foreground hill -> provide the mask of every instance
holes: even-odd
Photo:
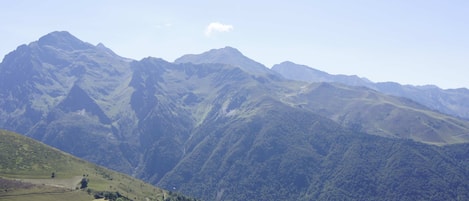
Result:
[[[389,96],[367,88],[324,83],[310,83],[288,80],[230,47],[182,57],[174,63],[151,57],[138,61],[122,58],[100,44],[95,46],[79,40],[67,32],[53,32],[8,54],[0,65],[0,123],[0,127],[22,132],[26,135],[76,156],[139,178],[152,184],[206,200],[396,200],[463,199],[467,197],[467,147],[465,143],[469,142],[469,122],[439,113],[408,99]]]
[[[110,199],[131,200],[195,200],[171,192],[156,188],[146,183],[126,175],[112,171],[76,158],[70,155],[26,137],[8,131],[0,130],[0,200],[92,200],[96,198],[105,197]]]

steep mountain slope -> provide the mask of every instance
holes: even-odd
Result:
[[[421,154],[431,158],[435,154],[441,154],[440,160],[453,160],[439,148],[406,141],[374,137],[361,133],[359,129],[348,129],[322,116],[326,116],[318,108],[295,104],[305,102],[319,108],[320,104],[333,103],[332,98],[344,98],[334,103],[343,104],[357,96],[353,103],[369,107],[362,103],[368,93],[373,98],[367,102],[378,104],[389,102],[389,108],[397,110],[401,109],[416,110],[414,114],[422,116],[432,112],[410,100],[385,96],[372,90],[325,84],[323,92],[313,85],[302,89],[303,93],[298,93],[297,83],[282,83],[272,80],[266,85],[240,69],[219,64],[193,65],[189,64],[175,65],[152,57],[133,64],[142,72],[136,71],[135,80],[141,80],[141,86],[152,89],[140,94],[156,94],[140,101],[142,107],[153,106],[139,111],[145,111],[147,118],[140,122],[151,142],[155,142],[151,157],[147,158],[139,176],[159,186],[178,189],[190,195],[195,195],[208,200],[238,200],[242,199],[273,200],[291,199],[296,200],[322,200],[339,199],[356,200],[409,199],[424,199],[434,196],[450,199],[455,195],[464,196],[462,192],[449,191],[437,196],[438,190],[454,184],[450,181],[439,182],[440,176],[425,174],[422,178],[407,172],[413,169],[424,172],[452,172],[456,175],[467,173],[451,165],[457,161],[447,162],[443,171],[432,168],[433,161],[419,158]],[[464,142],[464,139],[433,141],[429,143],[445,143]],[[364,185],[377,175],[398,174],[374,180],[370,185]],[[339,115],[340,107],[328,105],[329,110]],[[311,95],[324,97],[325,103],[312,99]],[[394,182],[402,185],[391,190],[386,188]],[[447,116],[436,113],[426,118],[431,119]],[[360,168],[370,168],[370,173],[361,172]],[[373,187],[381,183],[387,183],[377,190]],[[387,124],[391,121],[381,122],[369,119],[374,123]],[[374,161],[373,164],[362,165],[363,161]],[[432,182],[424,188],[414,186],[424,186],[422,182]],[[462,179],[454,185],[466,185]],[[179,118],[192,117],[183,121],[175,122]],[[416,154],[403,159],[407,152]],[[369,118],[380,111],[370,111]],[[392,138],[413,138],[397,135]],[[401,194],[412,185],[411,191]],[[392,128],[400,128],[394,122]],[[378,153],[367,153],[374,149]],[[383,166],[387,166],[386,170],[379,170]],[[171,134],[173,138],[161,134]],[[346,185],[340,181],[350,181]],[[383,154],[389,157],[382,160]],[[170,147],[169,151],[161,147]],[[463,125],[468,123],[459,120]]]
[[[135,140],[126,140],[135,128],[133,124],[126,123],[134,117],[128,113],[131,89],[127,88],[131,75],[128,59],[120,57],[102,45],[95,46],[81,41],[67,32],[52,32],[35,42],[21,46],[6,56],[0,66],[0,111],[2,128],[20,132],[72,154],[101,164],[105,164],[118,170],[130,173],[135,162],[123,154],[132,155],[128,148]],[[103,153],[97,156],[96,152]],[[119,132],[124,130],[128,132]]]
[[[0,195],[0,200],[91,200],[101,196],[114,197],[123,200],[196,200],[159,189],[141,181],[119,173],[92,164],[79,159],[31,139],[5,130],[0,130],[0,174],[1,188]],[[86,185],[82,182],[86,180]]]
[[[467,171],[454,156],[447,153],[442,148],[403,140],[395,140],[358,133],[343,129],[338,124],[300,109],[294,109],[273,101],[261,106],[264,112],[245,119],[230,117],[208,122],[195,133],[193,139],[189,141],[188,152],[180,163],[158,184],[162,186],[175,186],[183,192],[193,195],[198,195],[207,200],[361,200],[426,200],[430,199],[443,200],[467,199],[468,184],[465,178]],[[459,178],[455,180],[443,178]]]
[[[272,82],[268,77],[261,79],[257,76],[252,76],[239,68],[222,64],[193,65],[188,63],[176,65],[159,59],[149,58],[131,64],[135,71],[131,84],[135,89],[132,99],[132,106],[139,118],[139,127],[141,131],[142,147],[145,151],[143,164],[137,175],[149,181],[156,183],[179,162],[186,153],[188,140],[193,139],[196,130],[210,120],[233,115],[249,116],[262,111],[255,108],[249,111],[241,110],[240,105],[244,103],[252,105],[256,104],[269,94],[274,94],[275,87],[262,84]]]
[[[22,46],[8,55],[0,66],[0,115],[0,127],[18,131],[24,130],[27,135],[79,157],[137,177],[156,185],[176,190],[208,200],[365,200],[408,200],[437,198],[446,199],[465,198],[467,190],[466,145],[438,147],[407,140],[443,145],[468,142],[469,122],[438,113],[410,100],[388,96],[367,88],[346,86],[338,84],[310,84],[286,79],[244,56],[233,48],[225,48],[187,57],[174,63],[151,57],[136,61],[120,57],[101,45],[94,46],[77,39],[66,32],[54,32],[30,44]],[[6,81],[7,75],[18,77]]]
[[[312,68],[304,65],[301,65],[290,62],[283,62],[283,63],[272,66],[273,71],[277,72],[287,79],[310,82],[335,82],[353,86],[365,86],[369,88],[374,89],[383,93],[396,96],[408,98],[437,111],[465,119],[469,119],[469,90],[464,88],[458,89],[450,89],[444,90],[434,86],[422,86],[402,85],[392,82],[374,83],[362,78],[356,76],[336,75],[332,75]]]
[[[361,87],[350,87],[333,84],[314,84],[307,86],[295,84],[291,87],[283,81],[283,91],[279,93],[273,92],[274,98],[296,106],[304,108],[327,117],[346,127],[352,128],[358,131],[386,137],[411,139],[422,142],[442,145],[450,143],[469,142],[469,122],[435,112],[423,106],[409,100],[389,96]],[[336,82],[354,86],[369,85],[374,83],[356,76],[332,75],[290,62],[285,62],[279,65],[274,66],[274,70],[283,74],[299,77],[305,80],[314,79],[319,82]],[[211,51],[198,55],[193,55],[192,59],[199,63],[213,63],[212,55],[223,58],[224,53],[234,55],[233,51],[227,52],[225,48]],[[243,65],[243,61],[238,63],[229,60],[225,63],[238,66]],[[223,59],[218,59],[216,63],[222,63]],[[303,69],[308,68],[308,72]]]

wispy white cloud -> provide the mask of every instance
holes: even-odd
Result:
[[[155,27],[159,29],[163,28],[167,28],[172,26],[172,24],[170,23],[159,23],[158,25],[157,23]]]
[[[228,32],[233,30],[235,28],[232,25],[224,24],[217,22],[212,22],[206,27],[205,34],[208,38],[209,37],[215,32]]]

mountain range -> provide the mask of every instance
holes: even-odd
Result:
[[[287,62],[268,68],[231,47],[216,49],[200,54],[186,55],[172,62],[152,57],[136,60],[120,57],[102,44],[94,45],[81,41],[69,33],[64,31],[50,33],[27,45],[23,45],[6,55],[0,66],[0,128],[18,132],[81,158],[136,177],[155,185],[206,200],[462,200],[469,198],[468,161],[469,123],[466,119],[469,108],[465,98],[469,96],[468,89],[444,90],[435,87],[402,86],[396,83],[375,83],[356,76],[332,75],[308,67]]]
[[[351,86],[363,86],[380,92],[389,95],[407,98],[426,106],[431,109],[436,111],[466,119],[469,119],[469,90],[465,88],[453,89],[448,89],[444,90],[434,85],[417,86],[407,85],[403,85],[393,82],[384,82],[374,83],[365,78],[361,78],[355,75],[350,76],[346,75],[332,75],[305,65],[296,64],[292,62],[287,61],[273,66],[272,70],[289,79],[308,82],[326,82],[339,83]]]

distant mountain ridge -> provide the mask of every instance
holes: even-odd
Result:
[[[292,62],[283,62],[283,63],[272,66],[272,70],[277,72],[288,79],[309,82],[334,82],[352,86],[363,86],[391,95],[408,98],[424,105],[434,110],[466,119],[469,119],[469,90],[464,88],[456,89],[448,89],[444,90],[432,85],[424,86],[401,85],[401,84],[393,82],[384,82],[374,83],[364,78],[360,78],[356,76],[336,75],[332,75],[304,65],[296,64]]]
[[[466,152],[469,148],[469,121],[440,113],[409,99],[386,95],[370,88],[327,82],[336,78],[323,72],[314,72],[326,78],[322,83],[312,83],[290,80],[243,55],[236,49],[228,47],[182,57],[173,62],[150,57],[137,61],[124,58],[101,45],[96,46],[80,41],[67,32],[54,32],[37,41],[21,46],[6,56],[0,66],[0,117],[0,128],[17,131],[79,157],[137,177],[155,185],[207,200],[383,200],[426,200],[434,197],[443,200],[465,199],[469,190]],[[359,81],[361,78],[343,76],[343,80]],[[441,178],[457,178],[452,180],[441,180]]]
[[[273,71],[277,72],[283,76],[288,79],[303,81],[308,82],[312,82],[314,79],[314,82],[335,82],[353,86],[365,86],[371,83],[370,81],[363,78],[359,78],[358,76],[336,75],[332,75],[322,71],[315,69],[309,67],[304,65],[299,65],[289,61],[286,61],[279,64],[274,65],[272,68]]]

